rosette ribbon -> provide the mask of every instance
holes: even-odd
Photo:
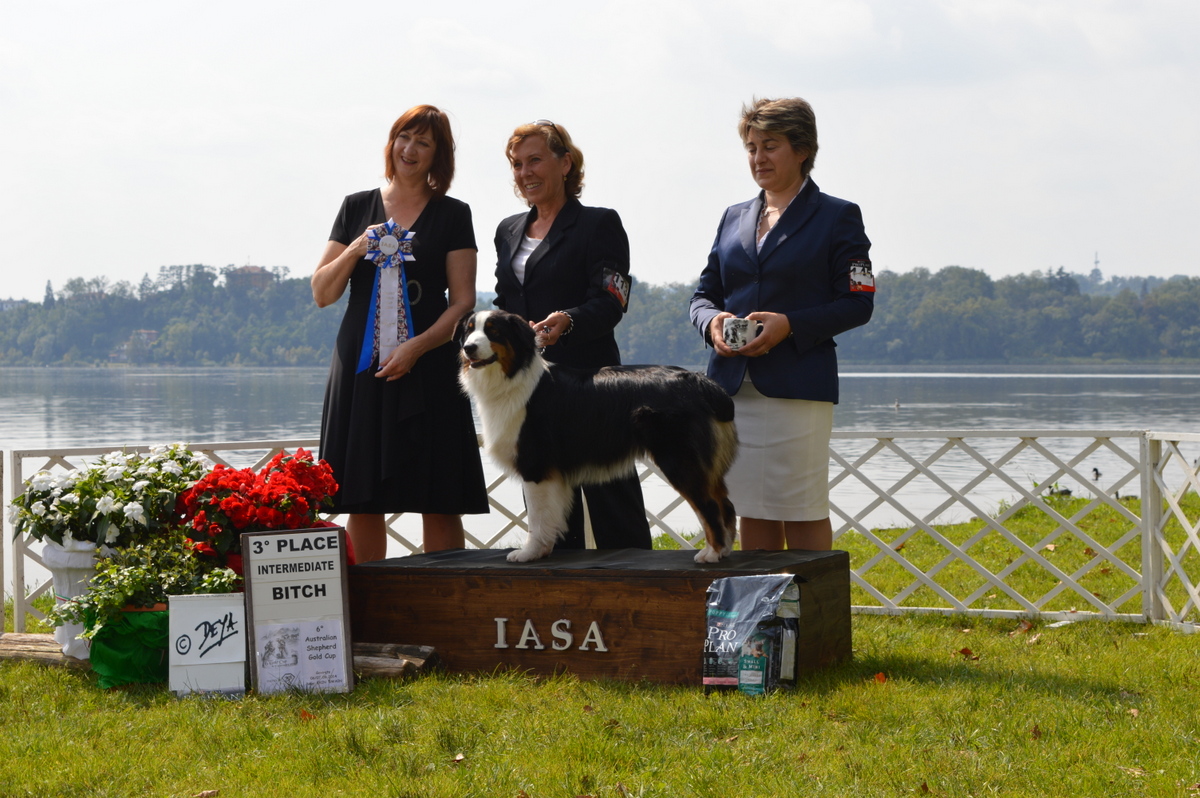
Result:
[[[415,335],[404,267],[404,263],[416,261],[412,251],[414,234],[396,224],[392,218],[385,223],[367,231],[367,248],[366,259],[372,261],[376,267],[363,342],[357,366],[356,373],[363,372],[397,346]]]

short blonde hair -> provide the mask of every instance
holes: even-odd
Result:
[[[778,99],[754,99],[750,105],[743,105],[741,118],[738,125],[738,133],[743,142],[747,141],[751,129],[764,133],[780,135],[786,138],[795,151],[808,150],[808,155],[800,169],[806,178],[814,164],[818,149],[818,141],[815,114],[810,104],[800,97]]]
[[[565,178],[564,187],[567,195],[576,198],[581,196],[584,183],[584,158],[580,149],[575,145],[566,129],[547,120],[539,120],[536,122],[520,125],[513,131],[506,146],[506,154],[511,166],[514,148],[529,136],[541,136],[552,154],[559,158],[569,154],[571,158],[571,168]],[[514,190],[519,197],[521,194],[514,181]]]

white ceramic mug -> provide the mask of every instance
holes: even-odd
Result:
[[[730,317],[723,320],[723,337],[727,346],[736,351],[755,339],[761,333],[763,326],[761,322],[751,320],[743,318]]]

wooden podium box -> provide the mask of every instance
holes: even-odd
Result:
[[[504,550],[456,550],[391,559],[350,567],[349,582],[352,639],[358,642],[433,645],[446,668],[453,671],[490,671],[501,665],[546,675],[564,670],[585,678],[623,679],[701,685],[701,655],[706,634],[706,589],[716,577],[792,573],[799,583],[801,615],[797,652],[798,676],[851,657],[849,558],[846,552],[735,552],[717,565],[697,565],[692,552],[628,550],[555,552],[546,559],[524,564],[507,563]]]

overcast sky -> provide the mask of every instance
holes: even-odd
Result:
[[[134,283],[168,264],[288,266],[294,276],[312,272],[343,195],[382,184],[382,150],[390,124],[406,107],[427,101],[450,112],[458,142],[458,174],[450,193],[471,204],[480,251],[478,288],[493,288],[495,224],[524,207],[514,196],[502,146],[515,124],[545,117],[567,126],[587,157],[586,204],[617,208],[631,237],[634,275],[648,282],[692,282],[699,274],[723,209],[756,193],[735,128],[741,104],[755,96],[803,96],[816,107],[821,147],[812,176],[824,191],[861,204],[877,271],[962,265],[1000,276],[1059,267],[1087,273],[1097,251],[1104,274],[1199,275],[1200,5],[1196,0],[1124,2],[1097,0],[789,0],[785,2],[393,3],[375,2],[10,2],[0,4],[0,297],[42,298],[46,282],[101,275]]]

